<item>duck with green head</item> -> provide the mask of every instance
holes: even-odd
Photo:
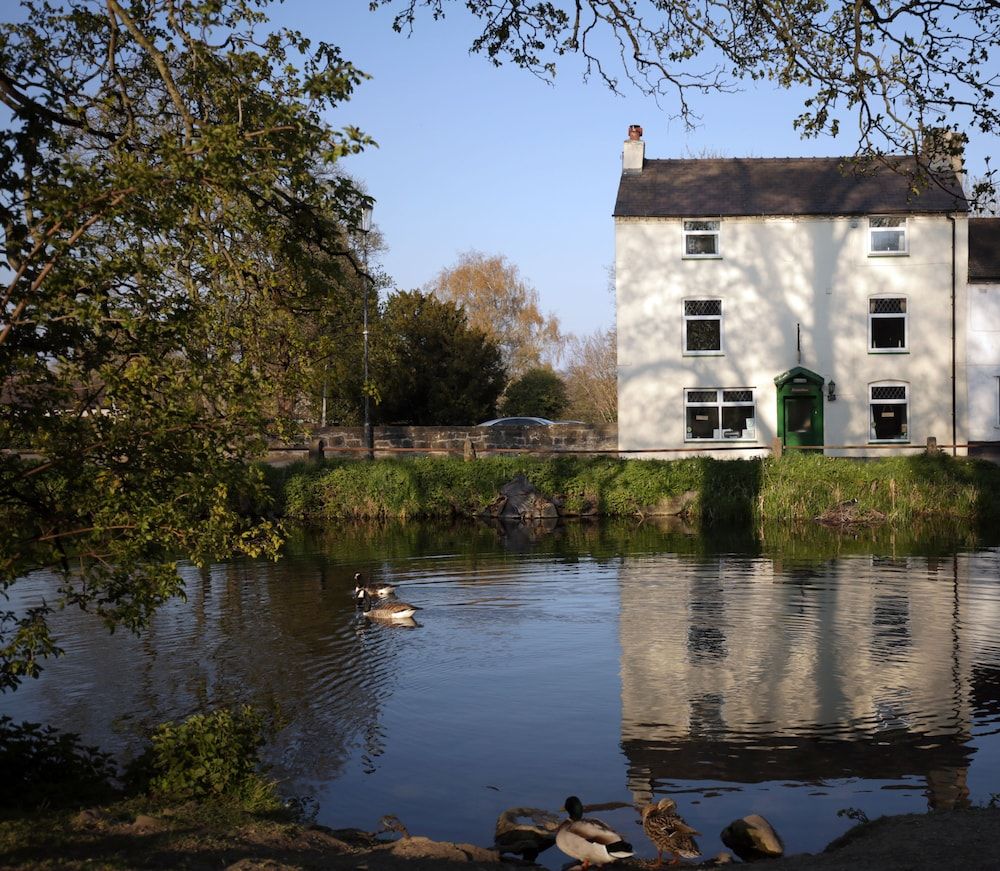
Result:
[[[582,861],[584,871],[591,865],[601,866],[633,855],[633,848],[621,836],[602,821],[592,818],[583,818],[583,805],[578,797],[570,796],[565,800],[564,809],[570,817],[561,823],[556,833],[556,844],[560,850],[575,859]]]

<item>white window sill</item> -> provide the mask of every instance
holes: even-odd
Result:
[[[724,258],[721,254],[708,254],[704,255],[684,254],[682,256],[682,260],[720,260]]]
[[[869,251],[867,256],[875,258],[880,257],[904,257],[909,256],[909,251],[883,251],[879,252]]]
[[[725,356],[725,352],[721,351],[688,351],[686,350],[682,352],[682,356],[713,356],[720,357]]]
[[[905,348],[894,348],[890,349],[874,348],[869,348],[868,353],[871,354],[910,354],[909,350]]]

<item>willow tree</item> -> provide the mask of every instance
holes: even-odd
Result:
[[[556,316],[541,313],[538,291],[521,276],[518,267],[502,255],[488,255],[479,251],[471,250],[461,254],[454,265],[442,269],[424,289],[442,300],[454,303],[464,311],[470,326],[480,330],[501,348],[504,364],[511,378],[519,377],[529,370],[559,358],[564,340]]]
[[[261,500],[261,481],[246,460],[258,455],[268,434],[280,432],[302,368],[285,364],[303,349],[302,323],[324,309],[332,285],[355,271],[344,230],[357,225],[363,198],[336,170],[336,161],[367,143],[357,129],[331,129],[321,114],[346,100],[363,77],[334,47],[267,26],[264,0],[189,3],[178,0],[23,0],[17,19],[0,25],[0,99],[6,107],[0,131],[0,286],[0,589],[10,600],[11,585],[30,568],[55,571],[61,601],[92,611],[113,627],[140,628],[159,603],[183,590],[173,560],[184,556],[200,562],[229,553],[274,554],[279,538],[270,523],[246,520],[240,509]],[[17,596],[0,613],[0,690],[38,673],[41,658],[59,651],[45,619],[56,601],[30,603]]]
[[[370,7],[391,7],[396,30],[411,29],[423,10],[437,19],[453,9],[467,9],[482,25],[471,47],[499,65],[508,61],[545,77],[555,76],[557,62],[569,55],[583,59],[586,75],[596,77],[616,92],[631,85],[661,101],[689,123],[697,117],[697,97],[708,92],[737,90],[742,80],[770,80],[785,88],[802,86],[806,93],[803,110],[792,122],[806,135],[837,134],[845,121],[861,156],[908,153],[922,158],[927,131],[938,129],[996,134],[1000,119],[1000,4],[991,0],[604,0],[370,0]]]

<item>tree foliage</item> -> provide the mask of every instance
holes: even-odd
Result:
[[[417,291],[392,294],[383,306],[372,343],[372,380],[380,396],[372,420],[388,424],[435,425],[471,424],[494,416],[497,400],[507,381],[499,347],[480,330],[468,324],[465,313],[456,305]]]
[[[498,65],[508,61],[546,77],[555,76],[557,60],[571,54],[584,58],[586,76],[594,75],[617,93],[626,82],[657,98],[669,97],[689,125],[697,117],[692,95],[737,89],[741,80],[770,80],[785,88],[800,86],[810,92],[794,125],[806,135],[837,134],[842,125],[857,129],[859,154],[907,153],[921,157],[925,132],[934,128],[995,133],[1000,125],[1000,71],[995,63],[1000,50],[1000,5],[992,0],[784,0],[677,2],[673,0],[512,0],[371,0],[370,7],[391,6],[396,30],[412,28],[422,9],[437,17],[464,5],[483,27],[471,46]]]
[[[295,417],[318,424],[323,420],[323,396],[327,399],[325,421],[361,426],[363,415],[363,349],[364,299],[367,291],[370,320],[377,320],[379,292],[390,286],[392,282],[376,262],[386,246],[380,231],[374,228],[368,232],[351,234],[346,241],[352,248],[361,270],[352,269],[350,264],[336,264],[337,275],[329,277],[321,307],[306,318],[299,318],[298,349],[293,361],[303,369],[303,382],[296,396]],[[321,252],[316,252],[321,262],[328,260]],[[316,278],[325,280],[320,272]]]
[[[293,359],[306,345],[301,325],[328,306],[329,288],[358,272],[343,229],[356,225],[363,196],[332,168],[337,160],[369,141],[356,129],[333,130],[321,114],[345,101],[363,77],[335,48],[286,30],[267,30],[264,0],[189,3],[178,0],[23,0],[20,19],[0,24],[0,96],[7,114],[0,130],[0,215],[3,269],[0,334],[0,593],[30,568],[49,567],[60,573],[59,600],[93,611],[112,627],[140,628],[158,604],[182,590],[172,559],[181,554],[200,562],[229,552],[274,553],[279,539],[271,524],[248,522],[237,508],[261,499],[261,481],[245,461],[261,452],[268,432],[279,432],[305,374]],[[38,673],[41,658],[59,651],[46,623],[52,602],[0,612],[0,691]]]
[[[562,342],[558,320],[552,315],[545,316],[540,312],[538,291],[522,278],[517,267],[502,255],[489,255],[473,250],[462,254],[455,265],[443,269],[425,288],[440,299],[452,302],[464,309],[471,326],[481,330],[501,348],[504,362],[511,377],[518,377],[529,369],[558,359]]]
[[[565,381],[550,367],[538,367],[529,370],[508,385],[501,408],[501,413],[505,416],[534,416],[548,418],[560,418],[569,403]]]
[[[594,423],[612,423],[617,421],[617,371],[616,330],[612,328],[607,330],[600,330],[581,338],[573,337],[568,344],[566,368],[564,374],[569,402],[566,415]]]

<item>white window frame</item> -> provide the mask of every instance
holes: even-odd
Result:
[[[682,315],[683,319],[682,340],[682,352],[684,356],[724,356],[724,349],[725,345],[724,338],[724,321],[725,307],[722,299],[715,297],[695,297],[682,300]],[[688,322],[693,321],[702,321],[705,320],[716,320],[719,324],[719,349],[700,350],[688,348]],[[719,315],[687,315],[687,304],[697,302],[719,302]]]
[[[909,307],[908,297],[902,294],[886,294],[871,295],[868,299],[868,353],[875,354],[890,354],[909,353],[909,325],[908,321]],[[888,318],[903,318],[904,344],[900,347],[874,347],[874,338],[873,321]],[[898,299],[903,301],[902,313],[877,313],[872,311],[873,303],[879,300],[889,300]]]
[[[868,218],[868,229],[867,236],[868,256],[875,257],[907,256],[909,252],[908,241],[909,243],[908,221],[907,217],[895,215],[875,215]],[[879,250],[875,243],[876,234],[888,232],[893,233],[901,232],[901,247],[896,250]],[[899,222],[888,226],[876,226],[874,222],[884,222]]]
[[[692,218],[682,220],[683,236],[682,259],[721,259],[721,220],[716,218]],[[714,237],[714,245],[715,251],[711,253],[688,253],[688,237],[703,237],[705,236]],[[707,228],[693,228],[688,225],[702,224],[715,225]]]
[[[869,443],[894,443],[905,444],[911,442],[910,413],[909,407],[910,401],[910,388],[908,382],[886,380],[888,381],[869,382],[868,390]],[[882,439],[876,437],[874,422],[874,412],[873,408],[874,404],[883,405],[904,405],[906,416],[904,436],[896,438]],[[875,389],[882,387],[903,387],[904,395],[902,399],[883,399],[875,400],[873,396]]]
[[[684,441],[696,443],[715,442],[757,442],[756,417],[756,389],[749,387],[696,387],[683,389],[683,410]],[[713,429],[713,437],[696,437],[688,433],[688,410],[699,408],[717,410],[719,427]],[[749,429],[741,430],[739,435],[725,435],[726,431],[723,427],[723,409],[727,407],[746,407],[752,407],[753,415],[749,421],[750,425]],[[715,401],[689,401],[689,394],[710,391],[716,394]],[[726,400],[725,395],[729,391],[750,392],[750,400]]]
[[[996,389],[994,393],[996,400],[996,428],[1000,428],[1000,374],[994,378],[996,385]]]

